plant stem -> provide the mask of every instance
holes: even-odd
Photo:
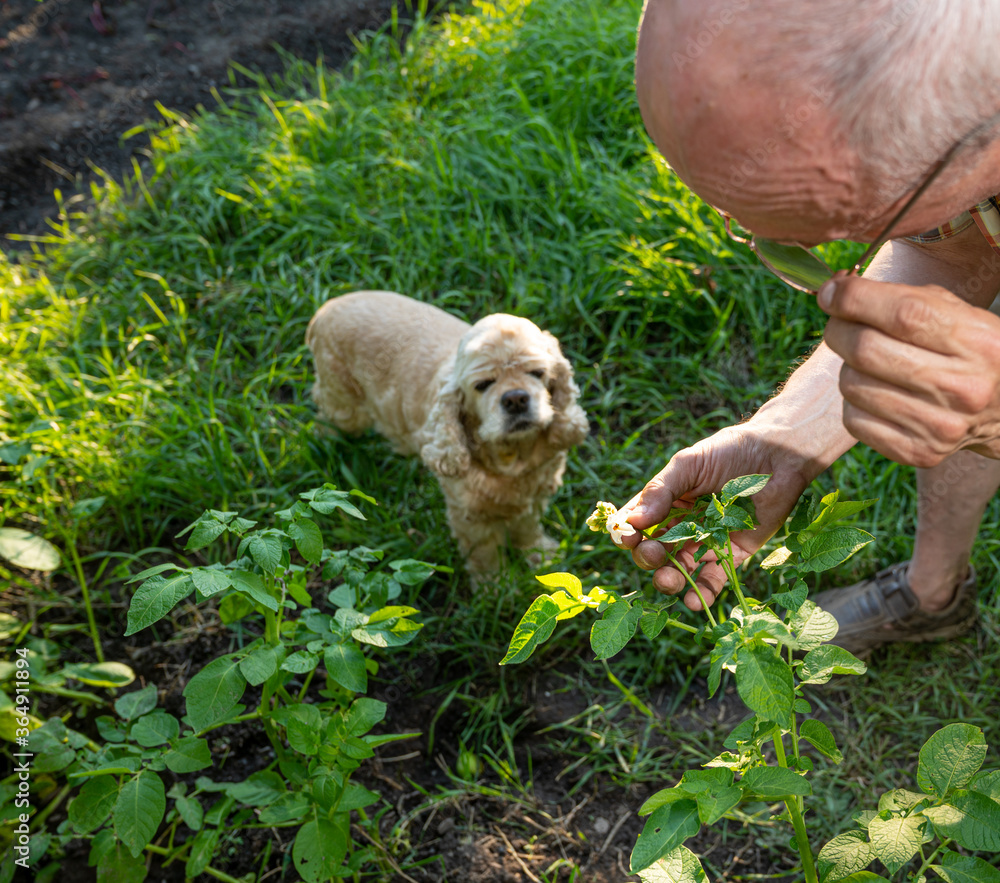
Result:
[[[243,883],[242,879],[233,877],[221,871],[216,870],[209,865],[201,872],[226,883]],[[151,844],[147,844],[145,849],[160,855],[169,856],[171,851],[163,847]]]
[[[38,814],[32,822],[40,830],[43,826],[45,821],[52,812],[60,806],[72,790],[72,785],[66,784],[59,792]]]
[[[88,623],[97,661],[102,663],[105,661],[88,586],[76,545],[76,530],[74,529],[73,536],[67,538],[66,545],[71,558],[77,582],[80,587],[86,611]]]
[[[806,883],[819,883],[819,882],[802,810],[801,797],[793,796],[784,801],[792,821],[799,853],[802,860],[803,872]],[[776,727],[774,733],[774,743],[778,762],[781,767],[788,768],[787,760],[783,743],[783,738],[780,727]]]
[[[726,556],[723,563],[733,589],[736,594],[742,610],[747,617],[751,612],[748,604],[742,592],[735,564],[731,538],[727,540],[726,552]]]
[[[680,564],[671,552],[667,551],[667,556],[675,566],[684,576],[696,593],[699,599],[712,627],[716,627],[717,623],[708,604],[706,602],[700,589],[691,576]]]
[[[949,838],[944,838],[934,851],[925,859],[916,873],[914,879],[919,880],[925,871],[930,867],[932,862],[946,845],[953,841]]]

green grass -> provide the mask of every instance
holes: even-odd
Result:
[[[595,433],[572,453],[565,484],[547,515],[551,532],[563,541],[562,568],[599,583],[638,587],[644,580],[628,559],[582,527],[596,499],[627,500],[678,449],[753,412],[817,342],[824,318],[810,298],[783,287],[726,235],[715,213],[686,190],[655,152],[643,131],[631,82],[638,0],[511,0],[416,26],[403,50],[391,32],[368,36],[343,74],[291,59],[285,75],[254,90],[229,90],[210,111],[187,120],[168,111],[153,125],[150,163],[121,184],[107,179],[87,203],[66,203],[63,218],[30,254],[0,256],[0,524],[28,527],[79,553],[97,585],[108,585],[118,565],[150,548],[170,546],[175,532],[207,508],[237,508],[253,518],[326,479],[372,493],[382,504],[364,528],[341,527],[337,538],[457,567],[437,485],[418,463],[394,457],[380,438],[345,441],[323,432],[308,398],[312,369],[302,339],[310,316],[328,298],[360,287],[398,290],[472,319],[497,310],[524,314],[559,337],[575,368]],[[871,786],[896,783],[938,721],[970,720],[1000,747],[996,594],[983,590],[985,632],[941,649],[892,649],[879,656],[871,676],[830,700],[829,716],[852,746],[850,763],[830,780],[861,798]],[[447,652],[441,705],[460,709],[465,742],[496,747],[529,727],[527,674],[498,674],[495,665],[533,589],[530,571],[518,560],[496,593],[471,594],[463,575],[440,578],[416,604],[428,614],[427,646]],[[667,723],[658,747],[646,738],[645,718],[607,712],[622,695],[588,659],[583,628],[568,625],[540,657],[541,666],[581,665],[601,709],[586,726],[607,733],[587,748],[589,765],[631,784],[667,776],[669,739],[693,741]],[[916,510],[913,473],[861,448],[844,457],[819,484],[840,487],[845,498],[882,497],[861,522],[880,541],[824,581],[843,582],[909,554]],[[641,697],[659,683],[684,703],[699,659],[678,640],[647,654],[625,653],[612,670]],[[996,584],[1000,506],[990,503],[975,559],[986,587]],[[80,524],[68,515],[75,502],[105,497],[103,508]],[[572,723],[558,731],[569,760],[580,750]],[[641,747],[619,757],[634,725]],[[823,824],[845,818],[835,805]]]

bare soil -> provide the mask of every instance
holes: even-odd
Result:
[[[380,26],[390,14],[391,0],[43,0],[0,0],[0,235],[46,233],[45,219],[56,215],[55,187],[68,195],[92,177],[91,162],[117,179],[149,142],[142,135],[122,141],[122,134],[147,120],[160,118],[156,104],[185,113],[213,104],[211,89],[228,85],[229,60],[266,74],[283,69],[279,49],[311,61],[322,58],[326,66],[338,67],[352,50],[351,35]],[[8,239],[3,248],[17,247]]]

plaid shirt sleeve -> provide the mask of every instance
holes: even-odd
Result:
[[[1000,194],[981,202],[945,224],[924,233],[906,238],[911,241],[928,243],[940,241],[955,235],[975,223],[987,241],[993,249],[1000,251]]]

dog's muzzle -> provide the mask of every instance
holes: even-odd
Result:
[[[503,393],[500,399],[500,405],[506,417],[506,432],[511,433],[522,432],[536,428],[536,422],[533,412],[531,395],[524,389],[512,389]]]

